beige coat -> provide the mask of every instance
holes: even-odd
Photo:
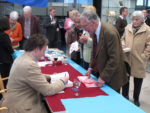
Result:
[[[65,86],[63,82],[61,81],[56,82],[58,83],[49,84],[51,83],[47,82],[46,77],[41,72],[41,70],[37,63],[33,58],[33,57],[28,54],[29,53],[24,53],[24,54],[17,58],[14,63],[11,70],[7,87],[8,87],[8,92],[7,92],[5,97],[4,102],[8,108],[8,113],[46,113],[45,108],[42,103],[40,94],[44,95],[44,96],[48,95],[52,95],[55,94],[65,88]]]
[[[125,32],[122,38],[122,44],[126,46],[127,47],[131,48],[131,52],[130,53],[126,53],[127,57],[127,61],[128,61],[131,67],[131,76],[138,78],[144,78],[145,76],[146,65],[146,61],[147,61],[150,55],[150,27],[148,26],[144,23],[141,27],[135,34],[135,36],[133,33],[132,24],[130,24],[125,28]]]

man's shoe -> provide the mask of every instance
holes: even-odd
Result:
[[[139,107],[140,106],[140,102],[135,100],[134,103],[135,105]]]

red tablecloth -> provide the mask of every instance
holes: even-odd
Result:
[[[64,91],[66,92],[64,93],[57,94],[53,96],[47,96],[46,99],[47,102],[51,108],[52,111],[55,112],[61,111],[65,111],[65,109],[61,101],[61,99],[75,98],[88,97],[92,97],[100,95],[107,95],[106,93],[99,88],[98,87],[96,88],[86,88],[84,84],[81,83],[80,87],[78,93],[79,91],[79,96],[75,96],[74,93],[75,93],[72,89],[72,87],[66,88]],[[69,78],[72,82],[73,80],[73,79],[77,78],[77,76],[81,76],[82,74],[75,69],[70,65],[69,64],[67,65],[61,64],[63,65],[58,65],[57,67],[53,66],[51,66],[41,67],[42,73],[49,74],[58,73],[67,71],[69,74]]]

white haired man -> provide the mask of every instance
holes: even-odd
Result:
[[[90,76],[90,74],[93,70],[94,75],[98,78],[98,86],[101,87],[106,83],[108,85],[115,90],[119,92],[121,87],[125,84],[126,84],[127,80],[126,72],[121,45],[120,38],[119,34],[115,28],[109,24],[101,22],[98,16],[95,12],[89,10],[85,10],[81,15],[81,20],[82,28],[87,31],[92,35],[93,35],[93,53],[91,57],[90,67],[86,73],[84,74]]]
[[[31,35],[36,34],[42,33],[41,32],[40,22],[39,18],[33,15],[32,14],[32,10],[30,6],[25,6],[23,9],[23,14],[20,18],[19,16],[18,22],[21,24],[23,33],[23,39],[20,44],[21,44],[21,49],[23,49],[23,44],[29,39]]]

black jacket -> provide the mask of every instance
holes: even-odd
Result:
[[[44,28],[46,33],[45,34],[49,40],[51,42],[56,41],[58,37],[57,38],[57,33],[56,29],[59,28],[58,22],[56,18],[55,17],[56,23],[55,25],[50,23],[52,22],[52,21],[50,17],[48,16],[44,18],[43,21],[43,28]]]
[[[150,25],[150,18],[147,18],[145,21],[145,22],[149,27]]]
[[[11,55],[14,51],[13,50],[12,45],[11,47],[11,42],[8,35],[5,33],[0,31],[0,63],[12,63],[13,61],[13,59]]]
[[[127,20],[125,19],[123,19],[119,17],[116,19],[116,28],[118,31],[120,35],[120,39],[121,38],[124,32],[125,28],[127,24]]]

